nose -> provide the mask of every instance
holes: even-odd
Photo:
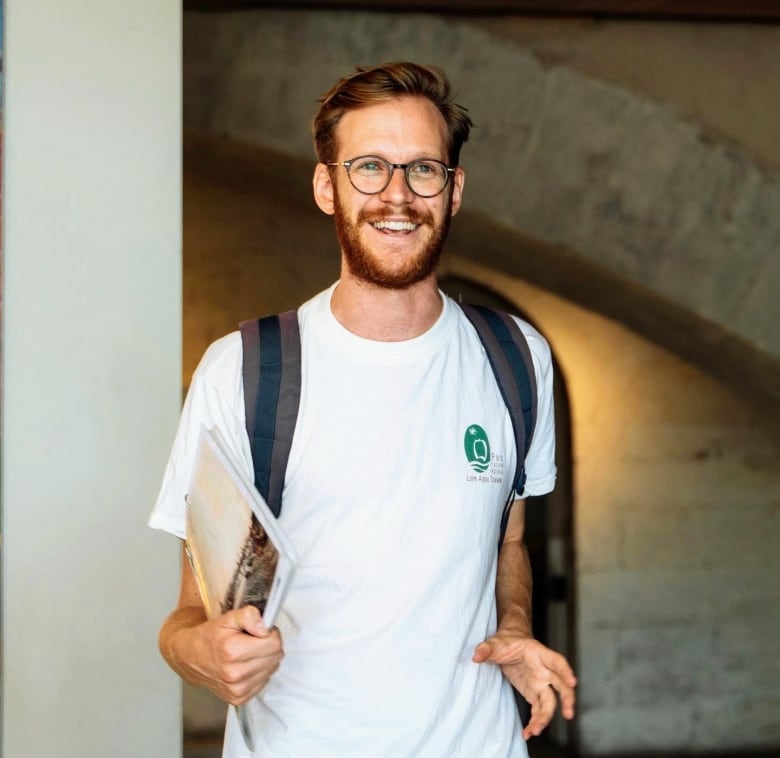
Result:
[[[415,195],[409,186],[406,180],[405,167],[393,166],[390,181],[387,186],[380,194],[380,199],[384,202],[393,205],[404,205],[413,202]]]

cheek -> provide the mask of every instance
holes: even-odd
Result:
[[[454,198],[445,196],[437,205],[435,209],[432,212],[439,225],[447,222],[449,218],[455,212]]]

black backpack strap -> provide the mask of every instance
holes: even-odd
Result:
[[[537,386],[531,354],[526,339],[516,321],[506,313],[484,306],[459,304],[474,327],[485,349],[502,396],[509,412],[515,437],[517,463],[512,489],[518,494],[522,493],[525,483],[525,461],[533,436],[536,421],[537,405]],[[512,492],[502,517],[501,530],[501,542],[505,532],[512,496]]]
[[[243,350],[243,385],[247,431],[254,465],[255,485],[277,518],[281,512],[284,481],[300,401],[301,379],[301,349],[299,328],[296,310],[243,322],[240,326]]]

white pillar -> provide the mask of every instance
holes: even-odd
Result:
[[[3,186],[3,248],[2,591],[3,695],[2,755],[30,758],[170,758],[180,752],[180,687],[157,655],[156,636],[159,623],[175,601],[178,555],[176,544],[145,527],[171,441],[180,402],[181,279],[180,182],[180,0],[138,0],[129,4],[96,0],[5,0],[5,146]]]

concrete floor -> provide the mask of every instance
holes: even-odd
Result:
[[[216,738],[205,738],[198,740],[192,740],[185,742],[183,758],[221,758],[221,738]],[[575,754],[573,754],[554,747],[544,740],[538,740],[532,745],[530,753],[531,758],[566,758]]]
[[[221,758],[221,737],[215,737],[186,741],[184,747],[183,758]],[[578,753],[552,745],[542,736],[529,744],[529,752],[530,758],[577,758]],[[705,758],[780,758],[780,751],[750,752],[716,754],[710,753],[695,754]],[[623,755],[613,755],[609,758],[692,758],[693,754],[676,753],[634,753]],[[316,758],[316,756],[308,756],[305,758]]]

